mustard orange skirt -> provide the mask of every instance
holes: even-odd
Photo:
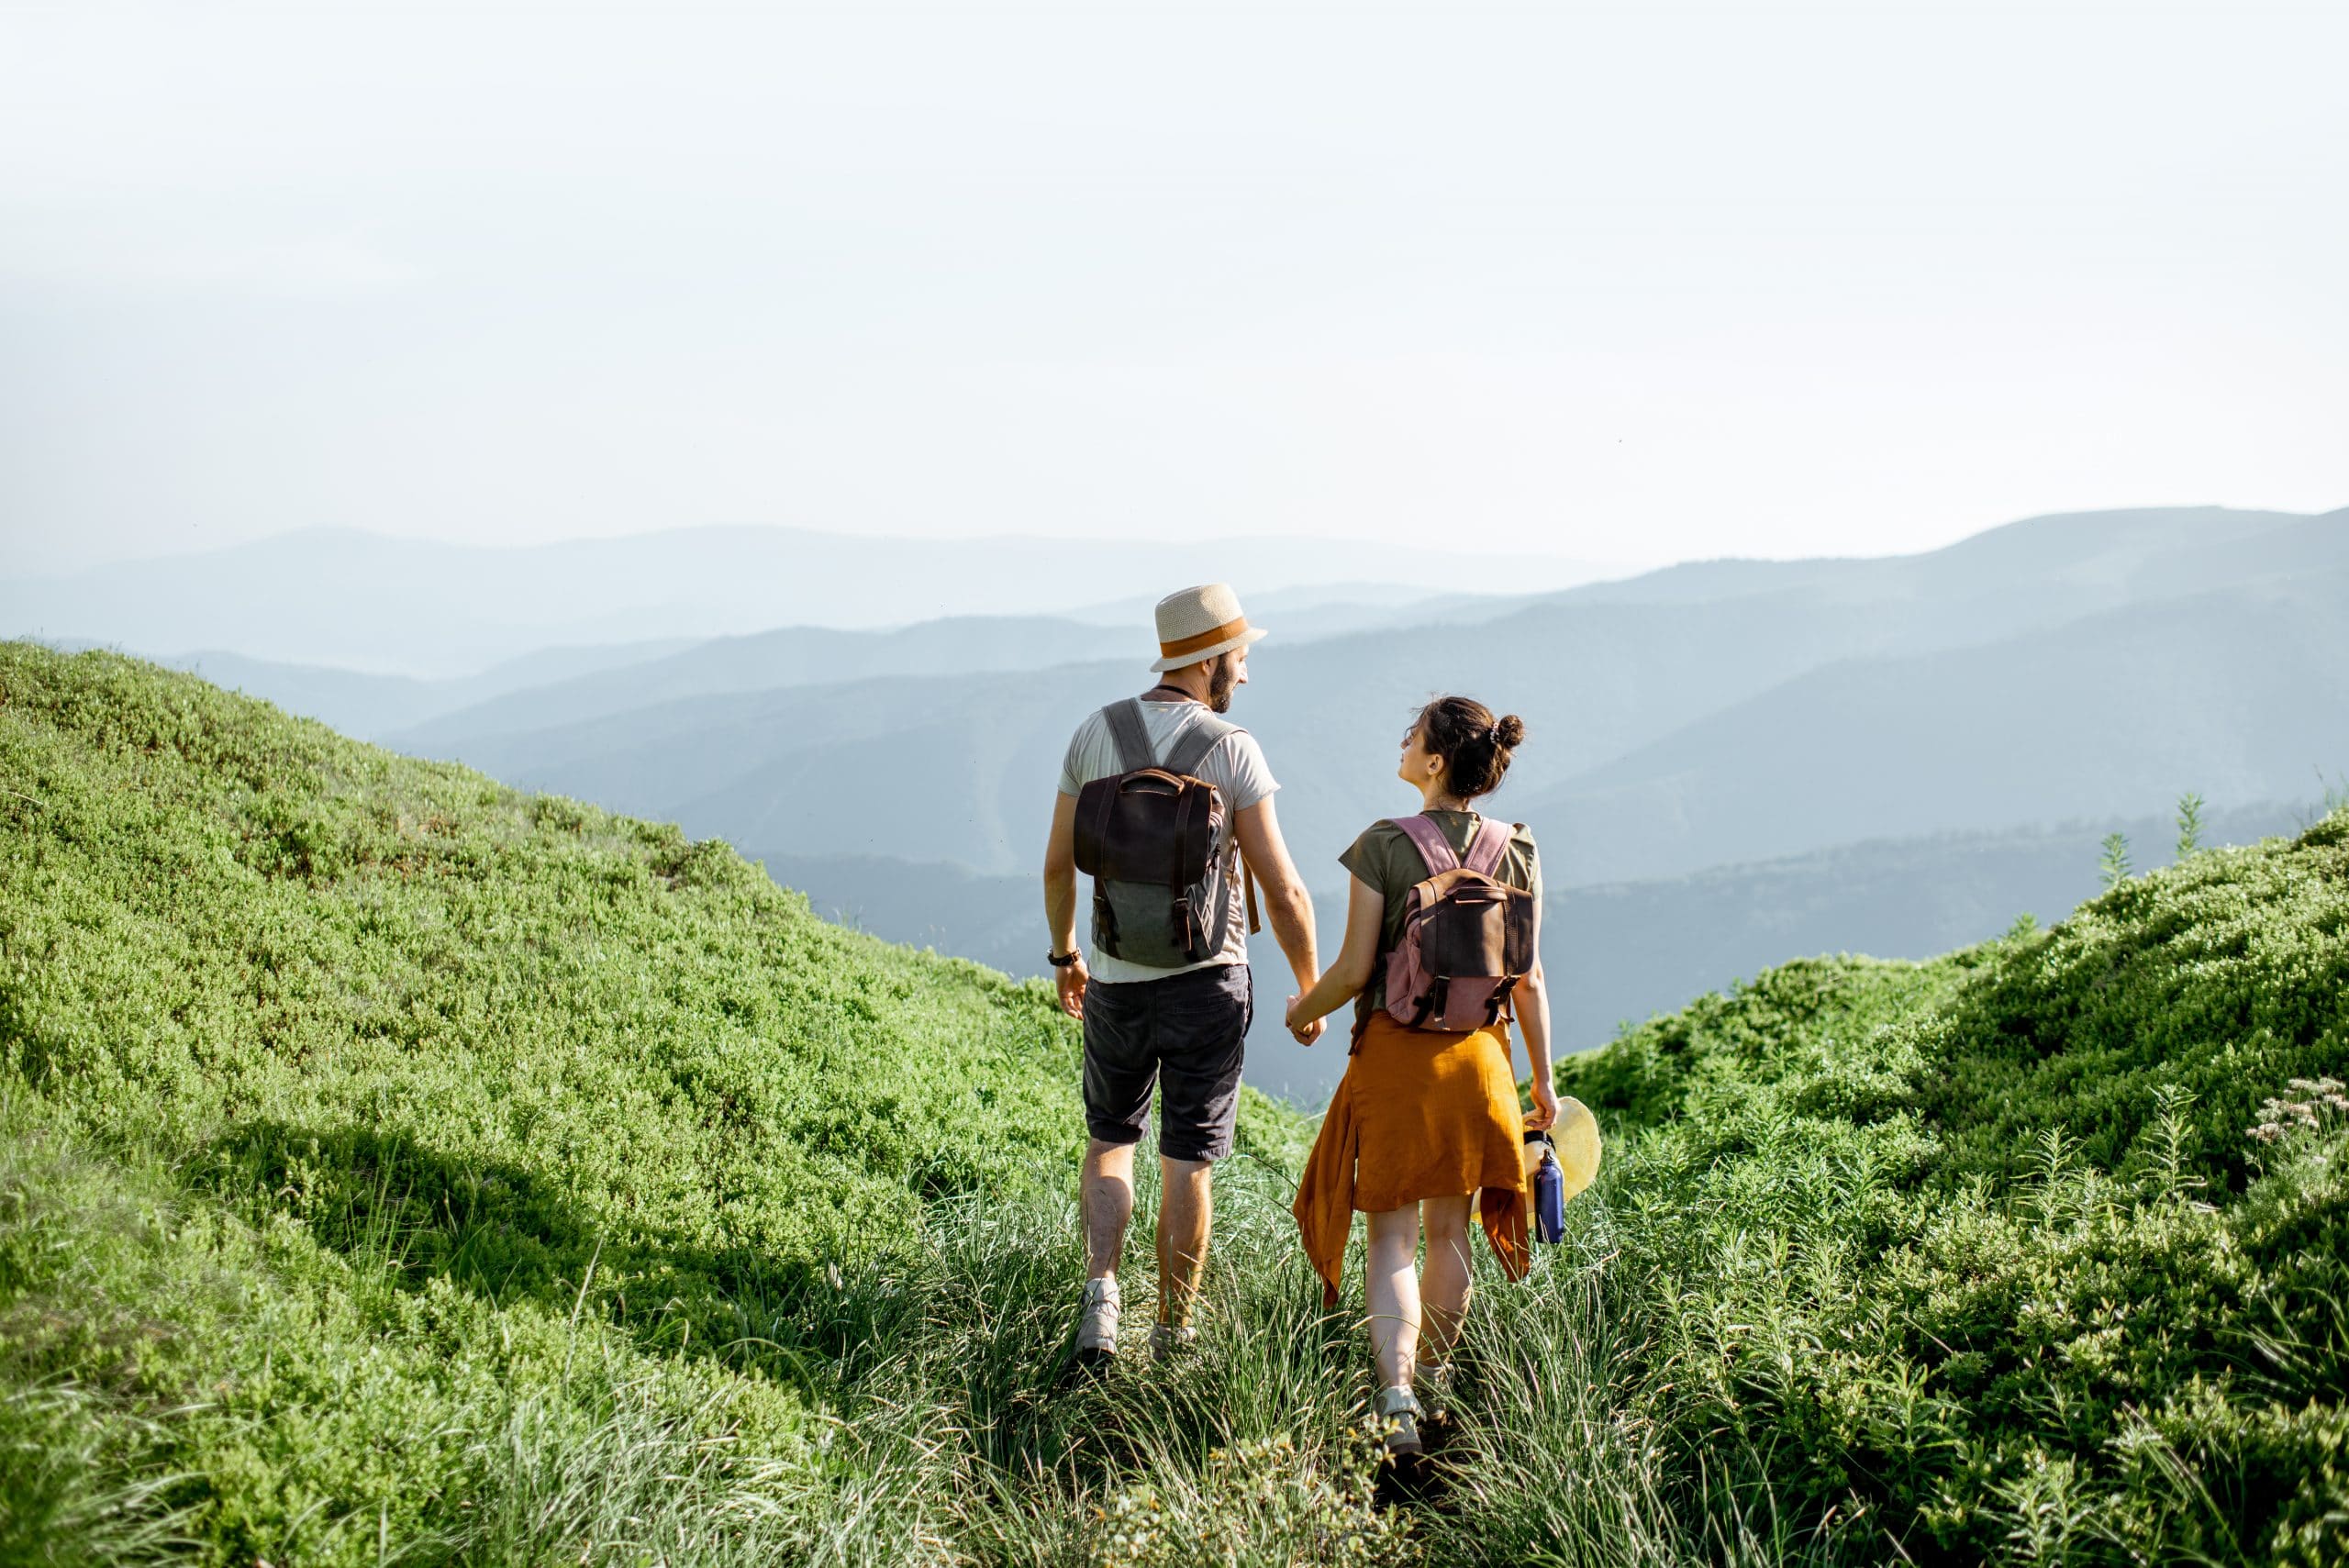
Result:
[[[1408,1029],[1380,1010],[1362,1031],[1322,1124],[1293,1207],[1308,1257],[1325,1285],[1325,1306],[1334,1306],[1353,1212],[1386,1212],[1424,1199],[1475,1194],[1482,1229],[1510,1278],[1522,1278],[1529,1262],[1521,1119],[1505,1027],[1456,1033]]]

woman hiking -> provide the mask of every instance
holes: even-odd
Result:
[[[1441,1398],[1470,1296],[1468,1224],[1473,1198],[1490,1245],[1513,1280],[1529,1267],[1523,1132],[1554,1122],[1547,1000],[1537,947],[1541,882],[1535,842],[1524,828],[1481,817],[1471,803],[1499,786],[1523,733],[1522,721],[1456,695],[1429,703],[1403,738],[1397,776],[1421,793],[1419,816],[1372,824],[1340,858],[1353,876],[1342,954],[1307,993],[1290,1000],[1286,1022],[1297,1036],[1352,997],[1356,1006],[1350,1061],[1327,1112],[1293,1207],[1307,1253],[1334,1307],[1353,1211],[1368,1215],[1367,1295],[1379,1391],[1375,1402],[1389,1454],[1401,1461],[1422,1452],[1414,1376]],[[1512,1010],[1525,1034],[1535,1108],[1520,1117],[1507,1021]],[[1428,1242],[1424,1273],[1413,1272],[1422,1228]]]

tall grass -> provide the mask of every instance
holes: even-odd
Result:
[[[565,1564],[1099,1564],[1398,1562],[1677,1563],[1711,1560],[1702,1535],[1675,1519],[1653,1422],[1642,1415],[1612,1309],[1603,1206],[1586,1204],[1575,1240],[1515,1286],[1480,1264],[1480,1302],[1461,1352],[1461,1437],[1437,1497],[1397,1507],[1375,1496],[1367,1338],[1356,1308],[1326,1314],[1294,1240],[1288,1168],[1241,1155],[1219,1170],[1218,1233],[1195,1353],[1161,1366],[1140,1344],[1156,1289],[1145,1244],[1133,1248],[1128,1352],[1101,1375],[1079,1369],[1071,1354],[1080,1254],[1074,1203],[1038,1186],[1016,1202],[951,1199],[932,1213],[923,1249],[838,1269],[802,1310],[836,1353],[802,1361],[806,1429],[744,1420],[740,1378],[698,1378],[678,1352],[648,1355],[598,1310],[587,1281],[573,1314],[526,1297],[489,1316],[489,1340],[434,1318],[438,1309],[483,1319],[406,1278],[395,1237],[376,1233],[332,1253],[241,1222],[154,1163],[126,1165],[39,1124],[21,1100],[8,1110],[0,1232],[14,1393],[0,1412],[0,1433],[24,1460],[0,1477],[1,1561],[131,1563],[182,1561]],[[522,1342],[491,1376],[434,1379],[416,1355],[490,1356],[506,1337]],[[379,1487],[351,1459],[386,1445],[404,1485]],[[159,1334],[152,1364],[126,1365],[126,1340]],[[309,1500],[281,1511],[248,1490],[256,1481]],[[1143,1176],[1136,1239],[1155,1220],[1155,1183]],[[69,1324],[69,1301],[106,1304]]]
[[[934,1249],[917,1278],[842,1277],[842,1293],[884,1292],[900,1314],[883,1329],[891,1354],[860,1357],[829,1392],[841,1419],[834,1451],[845,1469],[824,1506],[811,1561],[844,1563],[971,1562],[1002,1564],[1430,1562],[1660,1564],[1711,1561],[1701,1527],[1684,1526],[1666,1499],[1665,1459],[1623,1370],[1631,1363],[1610,1307],[1604,1206],[1587,1204],[1574,1244],[1543,1257],[1531,1281],[1512,1285],[1480,1262],[1477,1306],[1460,1352],[1459,1434],[1429,1493],[1399,1507],[1377,1495],[1367,1334],[1355,1308],[1324,1314],[1286,1210],[1293,1180],[1281,1166],[1239,1158],[1219,1170],[1217,1235],[1195,1351],[1163,1366],[1148,1361],[1130,1321],[1128,1351],[1100,1375],[1078,1369],[1070,1356],[1081,1262],[1073,1205],[960,1206],[937,1217]],[[1124,1272],[1130,1320],[1149,1318],[1155,1283],[1146,1257]],[[1155,1195],[1144,1177],[1137,1231],[1146,1236]]]

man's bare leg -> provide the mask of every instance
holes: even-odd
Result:
[[[1157,1322],[1177,1328],[1188,1326],[1208,1253],[1212,1216],[1212,1162],[1162,1158],[1162,1201],[1155,1237],[1160,1283]]]
[[[1132,1173],[1134,1145],[1089,1140],[1083,1163],[1081,1195],[1086,1242],[1088,1279],[1115,1278],[1134,1205]]]

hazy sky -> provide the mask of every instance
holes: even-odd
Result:
[[[1541,549],[1612,561],[1918,549],[2033,511],[2201,501],[2317,510],[2349,504],[2349,5],[1572,6],[844,7],[179,6],[0,9],[0,572],[44,570],[323,525],[510,541],[729,521],[899,532],[1303,532]]]

